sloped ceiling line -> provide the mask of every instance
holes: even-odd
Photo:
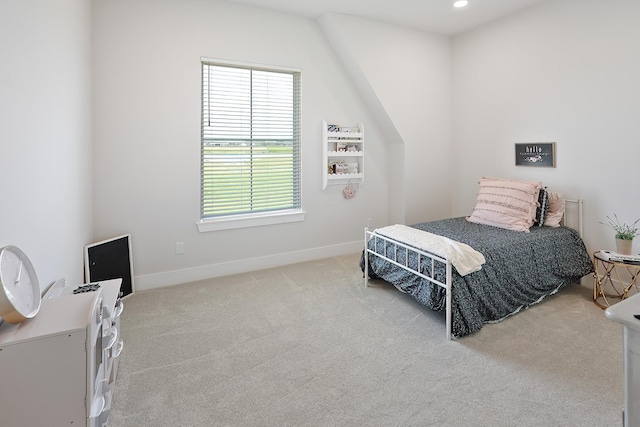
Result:
[[[322,31],[340,61],[377,121],[376,125],[380,127],[385,136],[385,140],[394,143],[402,143],[403,140],[389,115],[366,76],[352,54],[347,47],[340,35],[340,27],[335,22],[333,18],[333,13],[326,13],[321,16],[317,20]]]
[[[404,181],[405,162],[404,157],[404,141],[371,84],[345,43],[344,38],[340,36],[340,27],[336,23],[332,13],[326,13],[319,17],[317,21],[326,39],[342,64],[347,74],[354,83],[356,90],[360,93],[376,121],[376,125],[382,132],[383,138],[387,145],[396,145],[393,149],[389,148],[389,219],[391,223],[405,223],[406,211],[406,201]]]

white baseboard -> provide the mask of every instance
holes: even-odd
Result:
[[[218,277],[275,267],[301,262],[343,255],[359,253],[363,248],[363,241],[356,241],[337,245],[308,249],[300,251],[284,253],[255,258],[239,260],[185,269],[138,276],[134,277],[135,291],[143,291]]]

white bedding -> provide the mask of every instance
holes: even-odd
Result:
[[[460,275],[464,276],[473,272],[480,270],[486,261],[483,255],[468,245],[442,236],[400,224],[396,224],[390,226],[379,228],[375,230],[376,233],[407,244],[415,247],[443,258],[449,259]]]

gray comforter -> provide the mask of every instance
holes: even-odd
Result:
[[[529,233],[517,232],[469,222],[463,217],[413,225],[413,227],[444,236],[467,244],[484,255],[486,261],[481,270],[462,277],[453,268],[452,305],[452,334],[456,337],[466,336],[481,329],[484,323],[499,321],[542,300],[545,296],[553,294],[568,284],[578,282],[584,276],[593,272],[593,264],[577,231],[567,227],[533,227]],[[377,257],[369,256],[370,278],[379,277],[412,296],[421,304],[434,310],[445,310],[445,290]],[[443,268],[437,274],[439,280],[444,281],[445,272]],[[410,263],[416,263],[410,254]],[[379,244],[378,252],[384,246]]]

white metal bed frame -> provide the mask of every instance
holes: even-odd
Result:
[[[452,321],[451,304],[452,296],[452,264],[450,260],[422,250],[413,247],[396,240],[378,234],[374,231],[369,231],[369,227],[365,227],[364,242],[364,285],[368,288],[369,272],[369,266],[368,253],[381,258],[395,265],[432,283],[445,289],[446,295],[446,338],[451,341]],[[578,227],[576,229],[581,237],[583,236],[582,217],[582,199],[566,199],[564,203],[572,203],[577,204],[578,212]],[[445,282],[441,282],[435,278],[435,271],[437,265],[443,265],[445,269]],[[414,268],[409,265],[409,253],[415,254],[417,258]],[[383,243],[383,253],[377,253],[378,243]],[[392,244],[394,249],[391,252],[387,250],[387,243]],[[404,263],[398,260],[398,254],[404,254]],[[368,243],[372,239],[374,239],[374,248],[370,249]],[[426,263],[429,267],[426,274],[422,272],[423,267]],[[566,210],[561,223],[565,224]]]

